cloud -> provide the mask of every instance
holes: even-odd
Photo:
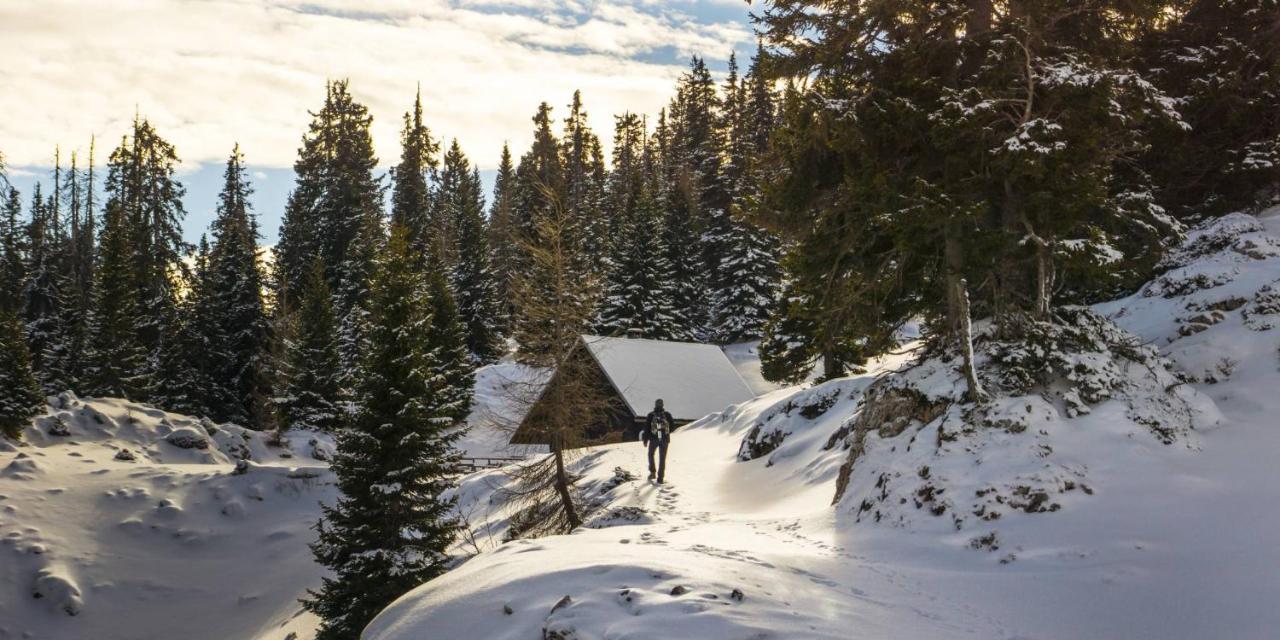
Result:
[[[509,140],[517,154],[530,140],[530,118],[541,100],[561,108],[581,88],[595,128],[608,140],[612,114],[628,110],[653,113],[669,99],[672,82],[691,53],[719,60],[751,40],[744,6],[741,21],[699,20],[694,3],[668,5],[647,0],[595,0],[580,2],[535,0],[369,0],[358,4],[333,0],[141,0],[89,3],[76,0],[44,0],[0,4],[0,59],[6,60],[0,95],[0,148],[11,165],[47,165],[54,144],[82,148],[91,134],[98,135],[100,159],[114,146],[137,110],[155,124],[188,163],[224,160],[237,140],[251,164],[280,168],[291,165],[309,116],[322,99],[326,78],[350,78],[352,91],[374,114],[374,136],[382,165],[395,163],[401,118],[420,82],[429,124],[440,139],[458,137],[469,154],[485,168],[496,165],[502,143]],[[673,50],[681,60],[661,58]]]

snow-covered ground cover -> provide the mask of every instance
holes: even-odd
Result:
[[[283,639],[293,632],[309,638],[315,622],[296,602],[322,575],[307,547],[321,502],[333,498],[330,473],[322,459],[333,445],[325,435],[290,433],[287,448],[267,446],[264,435],[232,425],[216,425],[117,400],[82,400],[63,393],[24,433],[24,447],[0,442],[0,638],[130,640],[158,638],[225,639]]]
[[[464,476],[456,496],[470,533],[456,546],[462,565],[393,603],[366,631],[367,639],[642,638],[1271,638],[1280,626],[1280,515],[1280,427],[1280,209],[1260,217],[1233,215],[1193,232],[1155,280],[1129,298],[1070,313],[1072,330],[1043,337],[1063,348],[1043,353],[1007,349],[992,339],[978,343],[993,401],[981,410],[964,404],[957,362],[905,352],[875,363],[866,374],[801,388],[777,389],[753,376],[754,344],[726,350],[759,397],[680,429],[671,445],[667,486],[645,482],[644,448],[634,442],[589,450],[573,463],[589,509],[586,526],[568,536],[507,541],[512,506],[504,502],[502,469]],[[113,400],[83,400],[60,396],[25,432],[23,447],[0,444],[0,638],[311,638],[315,622],[296,602],[322,575],[307,548],[320,503],[334,496],[324,461],[332,443],[308,433],[291,434],[287,449],[269,446],[262,434]],[[461,446],[472,456],[511,455],[498,424],[513,418],[504,385],[526,383],[535,372],[504,362],[478,372],[476,408]]]
[[[632,443],[600,447],[574,464],[595,507],[585,527],[567,536],[503,543],[505,518],[500,470],[470,476],[459,491],[481,553],[444,577],[418,588],[387,609],[365,632],[373,640],[424,638],[698,638],[1269,638],[1280,625],[1280,522],[1280,470],[1274,459],[1280,448],[1280,353],[1280,218],[1236,215],[1195,231],[1158,278],[1130,298],[1071,313],[1068,329],[1043,336],[1054,352],[1016,351],[989,339],[979,345],[994,401],[980,409],[964,403],[957,359],[909,362],[905,356],[881,362],[867,374],[804,389],[779,390],[681,429],[672,440],[667,486],[644,482],[643,449]]]

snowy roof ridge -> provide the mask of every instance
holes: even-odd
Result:
[[[720,347],[710,344],[656,340],[652,339],[582,335],[581,339],[587,350],[635,415],[642,416],[650,412],[656,398],[662,398],[666,409],[676,420],[694,420],[732,405],[753,399],[755,395]]]

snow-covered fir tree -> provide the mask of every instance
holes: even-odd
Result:
[[[262,294],[264,279],[258,256],[258,224],[248,201],[253,191],[245,176],[244,160],[237,144],[226,164],[223,189],[219,196],[216,218],[212,226],[214,240],[208,256],[207,279],[196,313],[208,319],[203,333],[220,332],[219,341],[209,340],[210,383],[215,387],[209,409],[214,419],[259,428],[266,422],[269,393],[266,357],[269,332]]]
[[[672,303],[678,311],[679,323],[671,337],[676,340],[695,340],[702,334],[706,317],[705,272],[702,265],[701,236],[695,217],[698,209],[695,187],[690,170],[681,160],[684,152],[676,145],[673,129],[668,123],[667,113],[664,109],[660,114],[653,136],[646,148],[655,182],[652,188],[662,213],[663,247],[667,261],[671,267],[671,287]]]
[[[459,157],[451,162],[446,162],[445,173],[460,172],[456,192],[441,200],[439,204],[453,208],[453,227],[456,238],[456,259],[448,275],[451,292],[457,307],[457,314],[464,329],[466,346],[472,360],[478,363],[490,363],[501,355],[502,348],[498,322],[501,304],[497,296],[497,285],[492,270],[489,236],[484,215],[484,200],[478,170],[471,166],[459,149],[455,139],[449,155]]]
[[[771,66],[782,74],[806,78],[806,94],[788,107],[785,130],[772,140],[773,163],[788,170],[771,174],[765,218],[802,251],[839,247],[840,255],[808,256],[788,275],[810,292],[825,280],[829,293],[814,299],[823,322],[848,326],[835,333],[853,344],[870,343],[907,317],[923,315],[934,321],[934,336],[963,352],[972,395],[981,396],[972,365],[970,315],[994,316],[1003,333],[1015,335],[1023,318],[1049,320],[1056,292],[1075,300],[1125,285],[1155,257],[1177,226],[1155,205],[1149,178],[1132,168],[1144,148],[1144,135],[1154,125],[1183,126],[1170,101],[1147,80],[1125,66],[1142,31],[1156,26],[1157,2],[1132,2],[1121,7],[1090,5],[1063,17],[1051,3],[1020,3],[1017,11],[997,11],[991,3],[971,3],[970,10],[936,13],[923,4],[901,1],[876,6],[776,0],[760,23],[767,41],[790,46],[772,51]],[[846,45],[871,32],[885,36],[876,47],[851,48]]]
[[[3,199],[0,203],[0,311],[8,311],[16,314],[20,310],[22,290],[27,277],[26,243],[27,236],[21,222],[22,216],[21,193],[15,188],[9,185],[5,190]]]
[[[338,332],[332,298],[322,261],[317,257],[298,291],[299,296],[292,335],[284,350],[284,370],[277,375],[284,387],[275,399],[281,428],[310,429],[332,431],[346,424],[346,415],[340,404]]]
[[[148,401],[169,411],[196,416],[212,416],[214,405],[226,405],[230,399],[224,388],[214,382],[213,373],[225,357],[226,327],[215,322],[209,312],[211,284],[210,251],[206,236],[201,236],[187,283],[187,294],[166,312],[173,315],[162,320],[166,329],[152,353],[153,360],[149,367],[151,389]]]
[[[38,379],[43,368],[43,356],[60,337],[60,306],[63,301],[63,295],[60,289],[59,266],[60,250],[64,238],[60,229],[59,203],[56,192],[46,198],[43,194],[42,185],[37,182],[33,191],[27,235],[26,275],[21,294],[21,308],[34,369]]]
[[[84,387],[87,364],[86,360],[91,302],[95,235],[93,149],[91,141],[88,169],[82,171],[78,165],[78,154],[71,153],[71,165],[63,182],[62,200],[67,209],[66,236],[59,249],[58,289],[60,297],[56,324],[59,334],[45,349],[42,358],[41,378],[46,390],[80,389]]]
[[[555,274],[550,270],[541,269],[529,256],[548,249],[541,243],[554,242],[560,245],[554,249],[559,257],[569,262],[557,274],[571,273],[588,281],[591,275],[583,270],[587,262],[580,253],[577,221],[567,207],[565,175],[559,144],[552,130],[550,106],[542,102],[534,118],[534,139],[529,150],[522,156],[516,171],[513,235],[516,248],[514,267],[525,287],[540,287],[545,295],[553,295]],[[549,352],[550,347],[540,338],[548,333],[537,326],[541,319],[516,306],[512,316],[512,334],[519,346],[518,355],[525,362],[537,362]],[[554,221],[557,231],[550,235],[538,231],[549,221]],[[595,301],[585,294],[577,304],[589,310]],[[538,297],[536,293],[524,292],[513,296],[513,300],[527,300]],[[581,317],[590,318],[589,311]]]
[[[617,259],[606,280],[604,292],[597,311],[596,331],[603,335],[622,335],[664,340],[680,337],[680,323],[671,288],[671,268],[662,247],[663,233],[661,218],[655,201],[646,188],[642,189],[633,210],[619,229],[619,237],[614,246]]]
[[[25,332],[17,315],[11,311],[0,311],[0,435],[15,439],[19,438],[22,430],[43,404],[44,399],[32,370],[30,354],[26,342]]]
[[[431,373],[438,369],[429,331],[429,302],[421,298],[428,289],[409,246],[407,231],[397,226],[379,260],[369,299],[369,343],[358,388],[354,424],[339,433],[337,453],[331,463],[341,495],[335,504],[323,508],[323,517],[317,526],[319,538],[311,547],[318,561],[332,572],[303,604],[322,619],[319,640],[343,640],[356,637],[374,616],[403,593],[443,573],[458,529],[450,500],[444,497],[457,463],[452,443],[458,434],[443,405],[441,381]]]
[[[441,414],[457,422],[465,421],[473,403],[475,379],[475,362],[468,349],[466,327],[461,318],[446,276],[438,258],[431,254],[428,259],[422,278],[426,289],[424,303],[428,305],[428,326],[427,335],[432,351],[431,359],[433,363],[439,403],[437,407]]]
[[[495,319],[499,335],[503,337],[509,334],[512,300],[510,285],[514,268],[518,258],[518,231],[515,225],[515,170],[508,144],[504,144],[494,184],[493,198],[489,211],[487,235],[492,257],[492,270],[495,286],[495,295],[500,307]]]
[[[431,205],[431,180],[438,167],[439,144],[423,121],[423,108],[419,89],[412,112],[404,114],[404,124],[401,134],[401,160],[392,170],[391,224],[403,226],[409,235],[410,246],[420,255],[425,255],[428,248],[428,240],[432,234],[430,209]]]
[[[780,271],[777,260],[778,243],[773,236],[750,221],[750,212],[758,203],[758,159],[766,149],[768,136],[774,120],[772,90],[759,67],[761,53],[757,52],[748,75],[738,82],[736,62],[731,56],[729,76],[724,88],[722,122],[727,152],[723,170],[730,201],[729,213],[717,229],[721,236],[715,238],[721,256],[711,277],[711,305],[710,334],[716,341],[724,343],[740,342],[760,338],[775,303],[779,285]]]
[[[1148,77],[1174,100],[1188,127],[1166,127],[1157,134],[1142,164],[1159,186],[1157,200],[1173,214],[1193,222],[1208,216],[1268,206],[1280,200],[1280,117],[1275,106],[1280,100],[1280,49],[1277,45],[1280,4],[1273,0],[1239,0],[1231,2],[1197,0],[1186,3],[1185,13],[1168,29],[1149,33],[1144,41],[1143,66]]]
[[[590,127],[580,91],[575,91],[564,124],[564,131],[560,142],[562,163],[564,171],[564,205],[573,221],[573,234],[570,240],[581,247],[579,254],[587,261],[580,269],[602,275],[604,263],[595,258],[606,253],[609,240],[607,233],[609,226],[604,205],[604,197],[607,179],[601,143]]]
[[[89,325],[89,347],[86,392],[99,396],[139,398],[146,389],[146,351],[137,335],[139,309],[132,266],[131,227],[122,202],[109,198],[104,213],[92,298],[93,302]]]
[[[358,351],[361,306],[367,295],[367,280],[372,270],[372,261],[381,242],[382,188],[374,173],[377,164],[370,129],[372,119],[366,107],[352,97],[346,81],[333,81],[327,85],[325,102],[313,118],[295,164],[296,184],[287,204],[277,247],[277,288],[304,281],[315,257],[319,255],[325,266],[328,285],[335,295],[336,311],[344,330],[344,367],[349,370],[355,368]],[[295,295],[284,295],[285,300],[297,299]]]
[[[178,284],[174,279],[186,276],[186,266],[182,259],[191,251],[189,245],[183,240],[182,225],[186,213],[183,203],[185,188],[175,179],[179,160],[174,146],[161,137],[148,120],[135,116],[130,136],[125,138],[111,156],[106,186],[109,202],[120,208],[128,221],[131,268],[137,308],[146,311],[135,316],[134,332],[147,355],[147,377],[154,377],[158,366],[181,359],[181,353],[165,353],[165,349],[178,349],[177,341],[163,339],[179,331]],[[155,380],[147,380],[147,392],[157,387]]]

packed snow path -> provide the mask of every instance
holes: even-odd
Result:
[[[726,422],[721,429],[704,421],[699,427],[675,432],[669,453],[666,485],[647,481],[647,450],[638,442],[614,445],[586,454],[586,476],[606,478],[618,467],[637,476],[613,490],[614,499],[587,527],[571,536],[507,542],[396,603],[365,631],[370,639],[411,638],[430,630],[433,637],[512,639],[536,637],[542,627],[568,638],[690,638],[1009,637],[1000,624],[966,605],[924,588],[918,577],[905,574],[890,564],[860,555],[839,540],[831,507],[831,482],[780,481],[775,468],[735,461],[741,429]],[[547,615],[567,595],[571,601]]]

